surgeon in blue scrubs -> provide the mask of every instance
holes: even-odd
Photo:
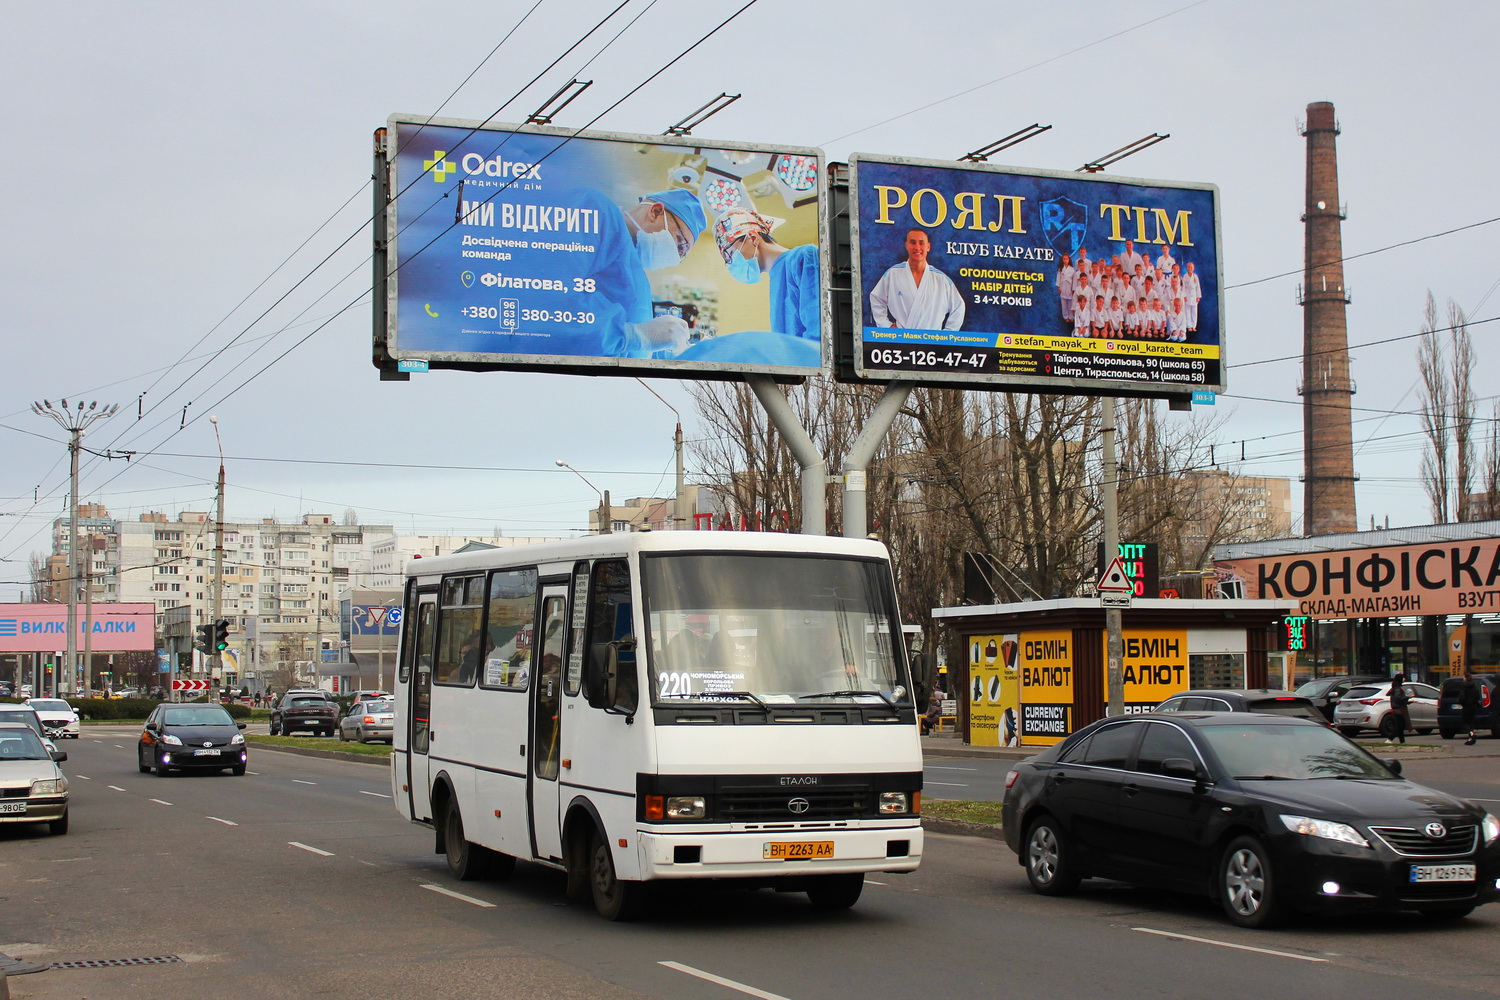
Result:
[[[521,291],[520,329],[470,333],[468,341],[455,339],[453,349],[505,354],[632,358],[673,355],[687,346],[690,330],[681,316],[654,316],[652,290],[645,272],[675,266],[689,253],[708,221],[697,195],[681,188],[642,195],[633,206],[621,207],[595,188],[575,188],[558,194],[517,192],[514,200],[523,204],[530,200],[593,213],[598,230],[585,236],[560,235],[556,241],[588,242],[588,252],[565,252],[537,246],[512,248],[503,274],[550,280],[557,288]]]
[[[646,194],[634,206],[624,209],[601,207],[601,243],[586,277],[594,278],[599,324],[593,332],[602,337],[596,346],[568,353],[594,353],[602,356],[645,357],[657,351],[678,351],[687,344],[689,328],[679,316],[653,316],[653,296],[645,272],[677,265],[689,252],[708,221],[697,195],[682,188]],[[587,192],[603,200],[598,192]]]
[[[766,272],[770,275],[769,301],[771,331],[818,342],[821,331],[820,265],[816,243],[785,248],[772,237],[773,221],[749,208],[737,207],[725,211],[715,221],[714,234],[721,255],[731,276],[742,283],[756,284]]]

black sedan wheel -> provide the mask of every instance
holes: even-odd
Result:
[[[1024,860],[1028,880],[1035,891],[1045,895],[1062,895],[1074,892],[1081,878],[1074,869],[1064,837],[1051,816],[1042,816],[1031,825],[1024,843]]]
[[[1267,851],[1257,838],[1242,836],[1232,841],[1224,851],[1219,869],[1219,891],[1225,914],[1237,925],[1250,928],[1270,927],[1284,919],[1284,907],[1280,901]]]

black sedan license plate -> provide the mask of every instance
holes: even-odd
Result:
[[[763,844],[763,858],[769,860],[825,859],[834,857],[834,842],[768,842]]]
[[[1472,864],[1458,864],[1454,865],[1412,865],[1409,880],[1414,883],[1437,882],[1473,881],[1476,877],[1476,866]]]

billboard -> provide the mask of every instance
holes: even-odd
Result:
[[[855,314],[853,369],[858,378],[1094,395],[1177,396],[1225,389],[1218,198],[1215,186],[857,154],[850,161]]]
[[[1427,543],[1264,556],[1215,561],[1216,575],[1231,588],[1240,590],[1246,599],[1297,599],[1300,615],[1319,620],[1492,613],[1500,608],[1500,538],[1483,538],[1464,541],[1435,541]]]
[[[155,609],[152,603],[95,603],[87,616],[83,605],[76,609],[78,632],[76,648],[81,651],[88,643],[93,653],[144,651],[155,650]],[[0,604],[0,653],[59,651],[67,648],[68,605],[55,603]]]
[[[811,149],[481,123],[396,115],[376,140],[385,150],[386,215],[376,224],[377,256],[384,253],[386,290],[376,309],[376,365],[418,371],[431,368],[526,369],[602,374],[708,377],[757,373],[796,377],[816,373],[824,364],[822,153]]]

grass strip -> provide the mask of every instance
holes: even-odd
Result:
[[[365,744],[351,741],[346,742],[333,738],[323,738],[317,737],[253,735],[247,734],[247,742],[258,745],[294,747],[336,751],[378,757],[389,757],[392,748],[388,743]]]
[[[997,826],[1001,825],[1001,803],[997,802],[954,800],[937,800],[924,797],[922,803],[922,815],[926,817],[959,820]]]

